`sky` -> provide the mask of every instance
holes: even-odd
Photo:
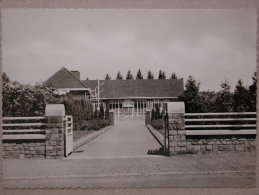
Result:
[[[107,72],[114,80],[118,71],[125,77],[128,70],[132,70],[134,77],[140,67],[145,79],[149,69],[157,77],[160,69],[166,73],[168,79],[173,71],[179,78],[183,78],[185,82],[190,74],[200,83],[200,90],[219,90],[222,82],[227,80],[233,89],[239,79],[243,80],[245,86],[251,85],[253,74],[256,70],[256,10],[227,9],[213,10],[207,9],[201,10],[149,9],[2,9],[2,68],[12,80],[32,84],[45,81],[59,69],[65,67],[69,70],[78,70],[81,74],[81,79],[104,79]]]

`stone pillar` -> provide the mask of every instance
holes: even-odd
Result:
[[[169,146],[170,154],[174,155],[179,154],[185,153],[187,149],[186,139],[185,122],[185,115],[184,117],[185,109],[184,102],[167,102],[169,103],[165,103],[163,111],[164,110],[168,115],[168,120],[169,140]]]
[[[145,117],[145,125],[146,125],[150,124],[151,120],[151,111],[150,110],[146,110]]]
[[[63,158],[64,154],[64,133],[65,109],[63,104],[48,104],[50,105],[46,105],[45,113],[46,119],[47,117],[46,134],[46,152],[45,154],[47,159],[59,159]]]
[[[115,111],[109,111],[109,115],[110,125],[116,125],[116,115]]]

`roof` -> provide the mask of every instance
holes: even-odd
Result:
[[[116,98],[139,97],[144,97],[149,98],[155,97],[159,98],[160,97],[177,97],[183,93],[184,88],[183,79],[154,79],[146,80],[148,79],[144,79],[142,80],[100,80],[100,83],[104,83],[100,88],[100,90],[104,90],[100,93],[100,98]],[[97,80],[85,80],[83,81],[82,81],[85,85],[93,90],[94,90],[97,85]]]
[[[78,79],[69,71],[65,68],[63,67],[53,75],[46,81],[45,81],[44,85],[51,87],[54,87],[59,89],[66,88],[87,88],[87,87],[83,82]]]

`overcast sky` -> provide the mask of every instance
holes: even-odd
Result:
[[[63,66],[70,70],[80,70],[82,79],[87,78],[91,79],[104,78],[106,73],[110,74],[114,80],[119,69],[124,77],[129,69],[135,74],[140,67],[145,78],[149,69],[157,76],[159,69],[165,71],[168,78],[174,72],[185,81],[190,74],[201,83],[201,90],[219,90],[221,82],[228,79],[233,89],[238,79],[242,79],[247,86],[253,82],[251,78],[256,69],[256,10],[167,10],[101,9],[3,9],[2,14],[2,39],[3,69],[11,79],[24,83],[43,82]]]

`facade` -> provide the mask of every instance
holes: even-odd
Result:
[[[162,103],[176,101],[178,100],[178,96],[182,94],[184,89],[183,79],[155,79],[149,80],[145,79],[141,80],[99,80],[99,99],[98,96],[98,80],[80,80],[80,73],[77,71],[69,71],[65,68],[62,68],[46,81],[45,85],[54,87],[58,89],[62,92],[63,91],[67,92],[69,96],[73,97],[75,99],[85,99],[91,101],[95,110],[102,104],[105,110],[108,106],[110,110],[114,110],[118,116],[126,115],[133,116],[143,115],[146,110],[150,110],[155,107],[162,107]]]

